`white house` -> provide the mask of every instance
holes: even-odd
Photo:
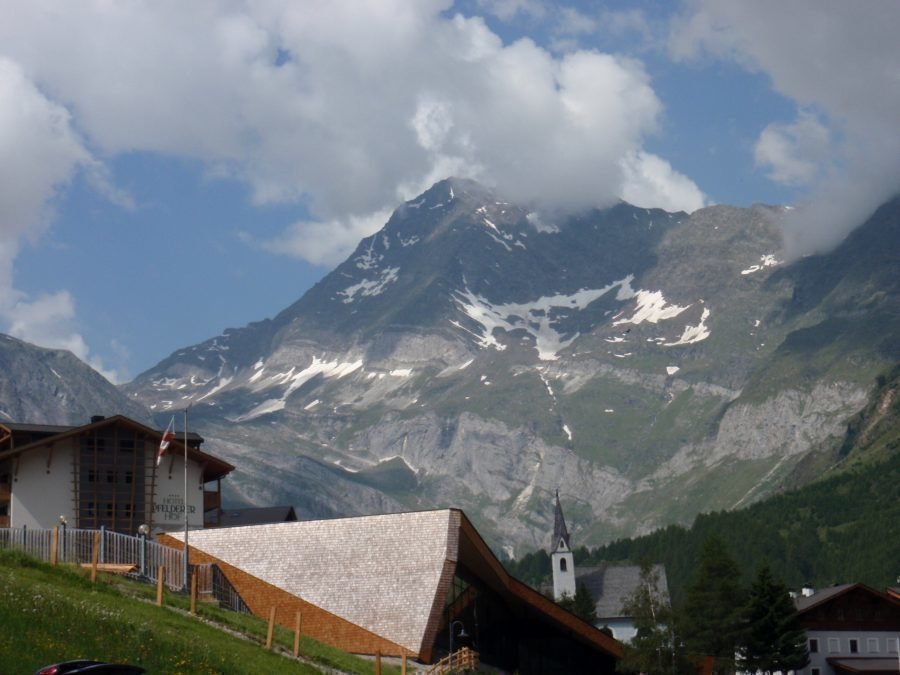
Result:
[[[195,434],[177,433],[161,462],[156,463],[163,432],[120,415],[109,417],[95,417],[83,426],[60,426],[0,422],[0,527],[51,528],[64,520],[68,526],[82,528],[105,528],[133,535],[142,523],[156,531],[177,530],[184,527],[185,509],[190,529],[202,528],[221,513],[221,479],[234,469],[232,465],[200,450],[203,438]],[[187,495],[185,491],[185,444],[187,459]]]

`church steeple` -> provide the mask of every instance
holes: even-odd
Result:
[[[551,551],[556,551],[560,549],[564,543],[564,549],[570,549],[569,535],[566,524],[560,501],[558,488],[556,491],[555,504],[554,527],[552,545]]]
[[[557,601],[564,596],[574,597],[576,590],[575,580],[574,559],[570,544],[570,539],[562,509],[558,489],[556,490],[553,541],[551,548],[551,556],[554,597]]]

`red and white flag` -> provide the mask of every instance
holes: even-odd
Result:
[[[163,457],[164,457],[171,442],[175,438],[174,429],[174,414],[168,426],[163,434],[160,442],[157,460],[157,467],[159,465]]]

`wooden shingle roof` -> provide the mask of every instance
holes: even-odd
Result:
[[[446,624],[446,599],[458,565],[462,565],[520,616],[532,616],[591,649],[614,658],[622,657],[620,644],[509,575],[462,512],[456,509],[439,510],[191,531],[189,546],[385,639],[428,660],[441,626]],[[173,532],[167,536],[182,542],[184,534]]]

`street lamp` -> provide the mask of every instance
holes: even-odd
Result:
[[[460,631],[456,637],[463,639],[469,637],[465,630],[463,622],[459,620],[455,620],[450,622],[449,631],[449,646],[451,665],[452,668],[453,652],[454,632],[455,626],[459,625]]]
[[[65,514],[61,514],[59,518],[62,536],[61,555],[63,561],[65,561],[66,535],[67,520]]]
[[[146,544],[147,536],[150,531],[150,528],[145,522],[138,527],[138,533],[141,539],[140,566],[140,573],[142,577],[146,577]]]

